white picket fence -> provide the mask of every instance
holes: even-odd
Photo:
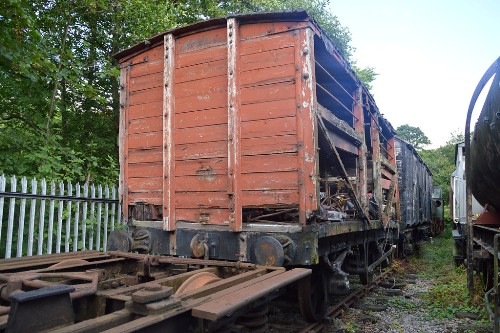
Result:
[[[122,225],[121,205],[117,198],[117,187],[84,184],[84,185],[52,181],[49,185],[45,180],[32,179],[28,190],[28,181],[25,176],[20,179],[20,192],[18,185],[18,180],[14,175],[8,179],[2,174],[0,180],[0,257],[11,258],[14,254],[14,247],[16,247],[15,256],[17,257],[86,250],[101,250],[106,249],[109,232]],[[29,209],[29,219],[25,218]]]

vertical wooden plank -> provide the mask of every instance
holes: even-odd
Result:
[[[295,49],[295,65],[297,69],[296,75],[297,128],[298,156],[299,202],[299,222],[304,225],[313,212],[318,209],[318,202],[319,194],[317,150],[318,146],[316,116],[315,118],[316,101],[314,61],[314,33],[311,28],[307,28],[296,31],[294,39]]]
[[[106,250],[107,248],[108,225],[109,203],[108,202],[105,203],[104,222],[104,228],[103,239],[104,237],[103,244],[103,249]],[[105,198],[108,199],[110,198],[110,194],[108,185],[106,185],[105,188]]]
[[[354,127],[355,131],[360,134],[363,139],[362,144],[358,148],[358,176],[357,187],[358,197],[360,201],[361,206],[365,213],[365,216],[369,216],[367,210],[368,206],[367,177],[367,172],[366,174],[367,166],[366,153],[367,149],[365,140],[365,136],[363,102],[363,91],[361,85],[353,95],[356,101],[354,104],[354,114],[355,118]]]
[[[229,226],[232,231],[239,232],[242,230],[242,219],[241,190],[239,184],[239,180],[241,177],[241,156],[240,151],[241,139],[240,130],[241,118],[240,114],[239,71],[239,56],[238,54],[240,41],[239,34],[239,25],[236,18],[229,18],[227,21],[227,37],[228,69],[227,75],[228,85],[228,105],[227,109],[228,119],[228,194],[229,200]]]
[[[91,222],[90,226],[89,245],[89,250],[93,250],[94,248],[94,235],[95,209],[95,201],[91,200],[91,212],[90,216]],[[91,185],[91,198],[95,200],[95,185]]]
[[[4,196],[0,197],[0,244],[2,244],[2,238],[3,222],[3,218],[4,200]],[[5,192],[6,180],[6,179],[5,175],[0,175],[0,192]]]
[[[396,172],[393,176],[395,178],[394,181],[394,196],[393,203],[395,203],[395,220],[400,220],[400,199],[399,195],[398,178],[399,178],[397,169],[396,158],[396,151],[395,147],[396,143],[394,137],[393,137],[389,139],[389,154],[391,155],[392,159],[390,159],[391,164],[393,165]],[[429,185],[432,191],[432,188],[429,183]]]
[[[47,254],[51,254],[52,253],[53,243],[53,236],[54,218],[55,204],[55,200],[51,198],[49,205],[49,218],[47,245]],[[51,184],[51,189],[50,194],[52,197],[55,196],[56,190],[56,186],[54,181],[52,181]]]
[[[28,241],[27,256],[32,256],[33,252],[34,232],[35,225],[34,224],[36,212],[36,199],[32,199],[31,201],[30,208],[29,228],[28,235]],[[37,182],[36,178],[33,178],[31,184],[32,189],[31,193],[35,195],[37,194]]]
[[[115,227],[115,221],[116,209],[116,205],[114,201],[111,206],[111,230],[113,231]],[[116,200],[116,189],[114,186],[112,189],[112,200]]]
[[[24,233],[25,211],[26,203],[26,199],[22,197],[20,207],[18,225],[17,251],[16,256],[18,257],[22,257],[23,247]],[[21,192],[24,194],[28,193],[27,192],[27,180],[24,176],[21,180]]]
[[[64,201],[61,199],[58,204],[58,216],[57,225],[56,246],[56,253],[60,253],[61,242],[62,234],[62,225],[63,215],[64,205]],[[64,183],[60,181],[59,186],[59,194],[61,197],[64,196]]]
[[[174,97],[173,90],[174,86],[175,54],[175,40],[173,34],[168,34],[164,36],[164,69],[163,76],[164,80],[163,99],[163,229],[169,231],[175,230],[175,211],[174,164],[175,159],[174,154],[175,149],[173,137],[173,128],[175,112],[174,107]]]
[[[79,229],[80,209],[80,201],[76,201],[76,208],[74,217],[73,232],[73,251],[77,251],[78,249],[79,233]],[[81,188],[79,183],[77,183],[76,186],[76,197],[79,198],[80,196]]]
[[[38,243],[37,255],[42,255],[43,253],[44,232],[45,222],[45,211],[46,201],[47,200],[43,199],[41,201],[39,214]],[[45,178],[41,180],[41,195],[45,197],[46,196],[46,192],[47,186]]]
[[[96,241],[96,250],[100,251],[101,245],[101,236],[102,216],[102,202],[98,202],[97,214]],[[102,193],[103,195],[102,187],[100,184],[98,187],[98,198],[102,200]]]
[[[372,167],[373,175],[373,194],[376,201],[378,205],[378,215],[380,220],[384,219],[383,218],[383,209],[382,211],[383,203],[382,195],[381,172],[380,145],[380,141],[378,127],[378,114],[376,111],[372,115],[370,121],[371,125],[372,139],[372,159],[373,169]]]
[[[127,86],[128,82],[129,82],[130,66],[126,65],[122,65],[120,75],[120,114],[121,112],[119,128],[119,161],[120,165],[119,186],[119,196],[123,204],[123,215],[125,219],[127,219],[128,195],[127,174],[128,176],[128,135],[129,101],[129,90]]]
[[[71,232],[72,208],[72,201],[68,199],[67,206],[67,215],[65,233],[65,252],[69,252],[70,250],[70,243],[69,245]],[[73,196],[73,187],[72,183],[68,182],[68,196]]]
[[[82,217],[82,250],[86,250],[87,249],[86,245],[87,233],[87,219],[88,199],[88,183],[87,181],[84,185],[83,194],[84,200],[83,204]]]
[[[11,258],[12,247],[13,229],[14,220],[15,202],[16,201],[14,197],[10,198],[9,207],[9,211],[7,225],[6,247],[6,251],[5,258]],[[12,175],[11,180],[11,192],[16,192],[17,182],[16,177]]]

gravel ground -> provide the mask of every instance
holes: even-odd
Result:
[[[326,332],[344,333],[371,332],[398,333],[403,332],[414,333],[432,333],[455,332],[459,333],[472,332],[492,332],[492,326],[488,323],[483,321],[464,318],[440,319],[432,318],[423,307],[424,301],[422,297],[425,293],[432,285],[432,281],[427,279],[418,278],[407,284],[402,288],[403,296],[382,296],[383,290],[379,289],[360,302],[361,305],[356,308],[349,309],[339,318],[333,320],[329,325]],[[358,309],[363,304],[383,304],[388,307],[383,311],[365,310]]]

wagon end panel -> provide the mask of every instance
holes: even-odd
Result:
[[[121,67],[120,87],[121,91],[120,156],[120,190],[123,203],[123,216],[127,219],[138,220],[161,221],[163,160],[162,150],[163,140],[162,118],[163,70],[163,47],[159,45],[150,48],[122,62]]]
[[[122,103],[124,110],[122,121],[122,175],[125,215],[134,220],[153,221],[165,230],[175,230],[177,221],[223,226],[232,231],[241,231],[243,222],[248,221],[248,211],[286,210],[295,212],[291,220],[304,223],[317,207],[315,118],[313,114],[315,95],[313,89],[314,74],[312,49],[313,33],[306,22],[238,22],[238,18],[229,18],[226,25],[177,35],[173,32],[164,35],[164,42],[123,62]]]

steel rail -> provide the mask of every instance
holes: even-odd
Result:
[[[338,317],[342,312],[350,307],[354,303],[376,287],[382,280],[394,272],[394,268],[390,268],[378,276],[369,284],[347,296],[343,300],[337,304],[331,307],[327,311],[327,313],[323,319],[327,318],[332,319]],[[310,324],[302,329],[299,333],[315,333],[320,331],[325,328],[325,321],[323,320],[318,322]]]

